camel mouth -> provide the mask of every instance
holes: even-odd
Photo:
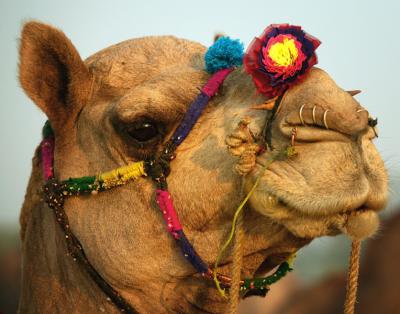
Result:
[[[288,258],[292,255],[293,251],[289,252],[271,253],[270,249],[263,248],[248,253],[243,255],[243,266],[246,270],[247,276],[255,278],[258,277],[262,277],[267,275],[274,271],[280,264],[288,260]],[[228,259],[220,264],[219,265],[218,271],[224,274],[230,275],[233,263],[232,259]],[[195,272],[191,276],[195,276],[199,273]]]
[[[344,203],[342,208],[336,204],[330,202],[326,204],[325,208],[315,207],[311,194],[309,197],[310,198],[307,202],[307,195],[302,195],[304,204],[298,204],[296,200],[296,196],[290,194],[286,191],[274,188],[274,184],[265,180],[265,184],[262,189],[261,193],[259,189],[257,192],[264,194],[268,200],[269,205],[273,205],[288,210],[293,214],[298,214],[302,216],[306,216],[311,218],[320,217],[331,217],[339,215],[347,215],[354,212],[359,214],[370,211],[373,212],[380,212],[386,205],[386,201],[382,200],[374,201],[374,203],[369,202],[368,199],[369,195],[360,195],[357,199],[353,200],[353,206]],[[263,160],[256,159],[256,163],[259,168],[264,168],[265,166]],[[254,175],[257,176],[257,170]],[[302,209],[306,207],[306,210]]]
[[[290,252],[284,253],[278,253],[270,255],[266,255],[268,254],[268,250],[263,250],[259,252],[257,252],[268,256],[264,257],[261,262],[258,266],[253,273],[253,277],[262,277],[271,273],[282,263],[286,261],[287,261],[291,254]]]
[[[386,206],[386,202],[373,203],[367,202],[365,202],[360,205],[356,207],[348,209],[343,212],[346,214],[351,214],[353,213],[360,214],[371,211],[372,212],[379,212]]]
[[[283,226],[296,236],[302,238],[314,238],[318,236],[327,235],[334,236],[343,233],[354,239],[364,239],[370,237],[375,234],[379,227],[379,219],[378,212],[384,207],[383,202],[376,201],[370,202],[366,195],[362,195],[357,199],[355,199],[352,206],[343,201],[342,208],[339,207],[337,203],[327,202],[324,208],[316,207],[312,210],[303,210],[299,207],[296,199],[281,193],[281,191],[273,189],[273,186],[264,185],[264,187],[256,192],[251,200],[251,207],[255,210],[263,215],[268,217],[273,221]],[[313,207],[313,199],[304,197],[300,204],[304,207],[309,209]],[[264,266],[260,266],[258,272],[264,272]]]

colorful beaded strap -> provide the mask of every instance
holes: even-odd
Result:
[[[157,184],[156,195],[156,201],[161,211],[168,230],[176,241],[184,256],[203,277],[213,279],[213,272],[197,253],[185,235],[173,204],[171,196],[167,189],[167,173],[165,166],[173,159],[175,150],[183,141],[209,101],[214,95],[226,77],[234,69],[227,69],[216,73],[209,81],[201,93],[192,104],[179,127],[166,145],[160,157],[146,162],[141,161],[95,176],[88,176],[77,178],[71,178],[58,183],[54,178],[53,168],[54,137],[51,131],[50,124],[47,122],[44,128],[44,138],[41,145],[43,172],[47,182],[44,188],[47,202],[54,211],[57,221],[60,225],[65,235],[69,252],[74,259],[80,261],[94,280],[116,305],[128,313],[135,313],[133,309],[118,293],[101,278],[87,259],[79,242],[70,229],[68,219],[63,208],[64,198],[68,196],[90,193],[95,193],[119,186],[140,177],[150,175]],[[241,281],[241,291],[245,292],[254,289],[259,289],[267,291],[268,286],[274,283],[284,276],[291,270],[289,263],[284,261],[279,267],[274,274],[264,278],[246,279]],[[216,274],[223,287],[229,288],[231,279],[221,274]]]
[[[216,281],[218,287],[230,288],[232,278],[212,271],[197,253],[187,238],[181,225],[170,194],[168,190],[167,179],[170,171],[169,164],[175,157],[175,152],[178,146],[184,141],[210,100],[215,95],[226,78],[234,69],[242,63],[243,55],[243,46],[238,42],[222,36],[205,54],[207,72],[213,74],[197,97],[189,107],[183,119],[160,154],[148,160],[136,162],[96,176],[88,176],[77,178],[72,178],[59,182],[54,177],[53,167],[54,159],[54,136],[48,121],[43,130],[43,139],[41,146],[43,173],[45,181],[44,190],[49,207],[53,209],[56,220],[59,224],[65,236],[68,250],[73,259],[81,264],[98,286],[107,296],[122,312],[131,313],[138,313],[128,302],[101,277],[88,260],[79,241],[70,229],[68,218],[64,210],[64,203],[65,197],[82,194],[91,193],[95,194],[124,184],[139,177],[148,176],[156,183],[156,201],[164,219],[168,231],[176,241],[184,256],[202,276]],[[260,291],[264,295],[268,290],[268,286],[276,282],[291,270],[290,261],[284,261],[272,275],[261,278],[245,279],[240,282],[240,289],[243,294],[252,290]],[[291,153],[287,149],[272,155],[269,164],[283,154],[287,158]],[[250,193],[239,207],[239,211],[250,196]],[[274,112],[279,103],[277,102]]]

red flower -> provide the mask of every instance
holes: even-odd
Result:
[[[270,98],[274,97],[281,94],[289,87],[295,83],[304,76],[311,67],[317,63],[317,58],[315,52],[316,48],[320,45],[320,41],[303,31],[300,26],[294,26],[287,24],[280,24],[267,27],[260,38],[256,37],[248,48],[244,58],[244,63],[245,69],[252,77],[258,91]]]

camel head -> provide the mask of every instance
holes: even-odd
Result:
[[[237,126],[244,117],[249,120],[248,128],[256,139],[262,137],[268,120],[272,145],[276,151],[290,144],[294,127],[296,155],[287,159],[277,160],[266,168],[244,214],[243,276],[252,276],[269,270],[316,237],[341,233],[360,239],[373,234],[378,226],[377,212],[385,206],[387,195],[387,173],[373,142],[375,131],[369,122],[369,115],[351,94],[342,89],[321,69],[313,68],[296,84],[283,94],[273,120],[269,120],[269,110],[251,110],[252,105],[263,103],[268,99],[257,91],[252,79],[241,66],[229,75],[184,142],[178,147],[168,180],[169,188],[186,234],[202,258],[212,266],[222,242],[226,239],[234,211],[247,191],[251,188],[271,154],[271,149],[256,155],[253,166],[244,178],[234,170],[242,154],[231,155],[232,150],[239,150],[243,140],[237,136]],[[181,120],[187,109],[209,77],[205,71],[204,58],[206,48],[199,44],[169,36],[143,38],[126,41],[102,50],[83,61],[75,48],[62,32],[47,25],[31,21],[23,27],[20,50],[20,82],[26,93],[47,116],[55,132],[55,175],[59,180],[100,173],[137,161],[146,159],[160,151]],[[89,260],[104,279],[138,310],[145,313],[222,311],[225,300],[217,295],[212,283],[201,278],[181,254],[167,232],[154,198],[154,183],[148,178],[140,178],[123,186],[97,194],[69,198],[64,204],[71,228],[81,243]],[[24,283],[20,311],[35,304],[38,309],[51,309],[56,303],[63,313],[78,308],[92,312],[102,309],[111,312],[116,311],[76,264],[67,257],[63,235],[56,224],[50,210],[40,197],[40,186],[43,182],[40,166],[40,157],[35,157],[33,171],[21,217],[24,261],[23,269]],[[229,274],[230,256],[223,261],[221,271]],[[42,302],[35,300],[46,295]]]

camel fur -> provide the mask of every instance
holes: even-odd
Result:
[[[60,30],[38,22],[29,22],[22,27],[19,75],[22,89],[49,118],[55,133],[55,175],[59,180],[104,172],[150,156],[159,150],[182,118],[187,108],[209,76],[204,70],[205,47],[197,43],[169,36],[151,37],[129,40],[105,49],[83,61],[74,46]],[[387,195],[387,174],[383,163],[373,143],[374,132],[368,125],[368,114],[352,96],[340,87],[321,69],[313,68],[304,79],[286,93],[272,127],[273,145],[278,149],[290,143],[291,128],[297,127],[296,157],[274,162],[266,171],[244,214],[243,277],[258,276],[271,269],[316,237],[346,233],[355,238],[369,236],[378,228],[377,212],[385,206]],[[199,276],[181,254],[166,230],[154,199],[154,186],[150,179],[145,178],[97,195],[68,198],[65,205],[72,229],[82,244],[88,258],[100,274],[140,313],[223,313],[227,301],[218,295],[212,283]],[[171,164],[169,188],[186,234],[207,263],[213,264],[221,244],[227,237],[234,210],[241,200],[240,189],[242,177],[233,170],[239,158],[229,154],[225,141],[245,116],[251,116],[249,127],[255,135],[260,134],[265,124],[265,111],[249,109],[252,105],[266,102],[265,98],[257,93],[252,81],[242,68],[237,68],[227,79],[218,94],[211,102],[186,140],[178,149],[176,158]],[[21,214],[22,254],[22,292],[19,313],[118,313],[117,309],[68,255],[63,235],[41,195],[42,176],[40,156],[37,151],[33,159],[32,173]],[[138,145],[126,130],[140,119],[151,119],[158,127],[161,137],[149,144]],[[245,189],[249,191],[269,153],[258,156],[253,169],[245,177]],[[228,255],[223,261],[221,271],[227,275],[230,271],[231,260]],[[325,109],[331,110],[328,118],[329,130],[323,128],[322,115]],[[298,117],[299,107],[304,104],[305,125],[301,124]],[[318,106],[316,124],[312,121],[311,112],[313,105]]]

